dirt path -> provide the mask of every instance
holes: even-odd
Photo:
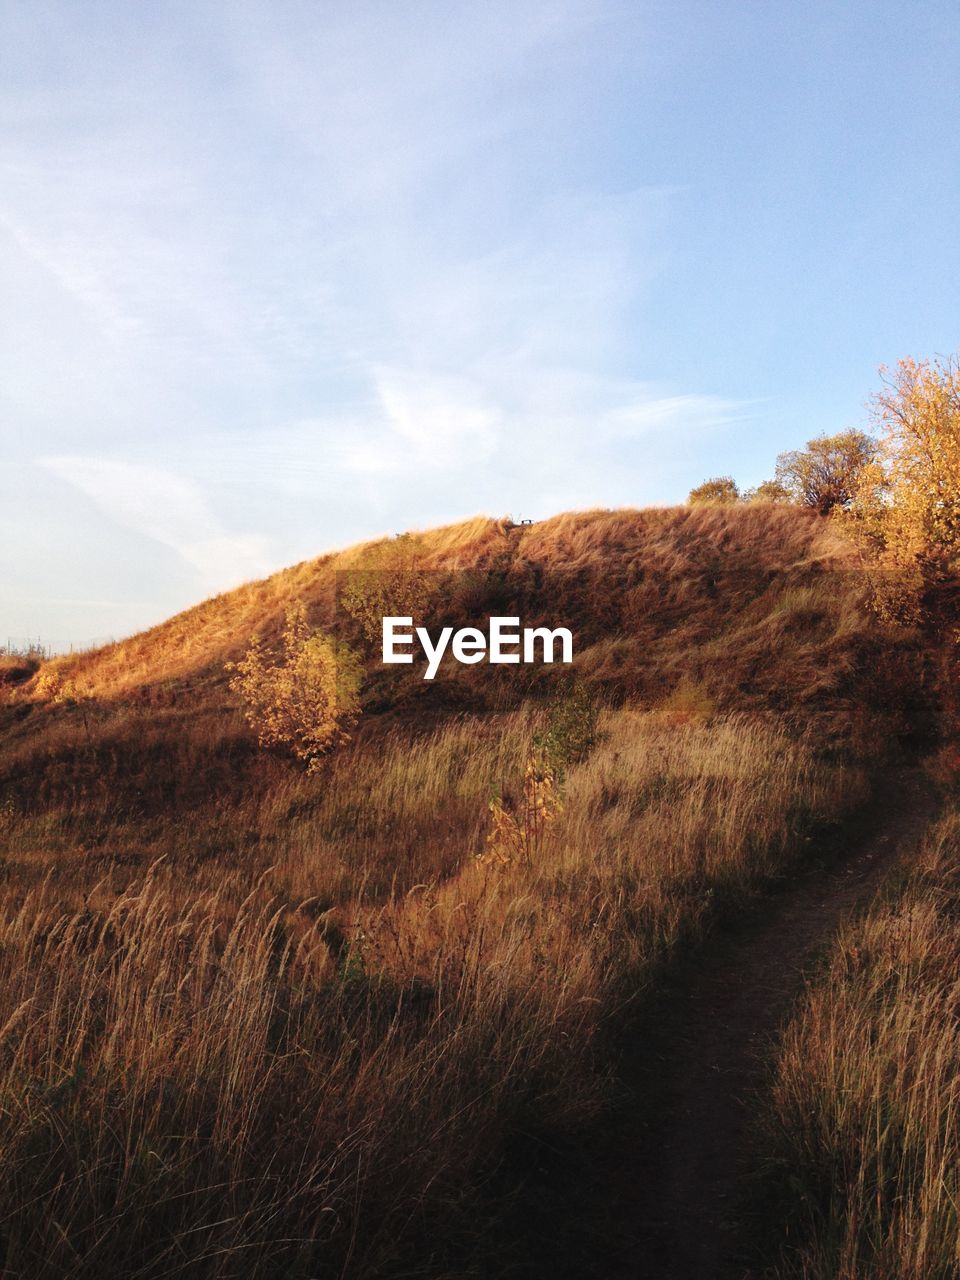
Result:
[[[877,797],[854,837],[846,836],[831,850],[812,845],[808,870],[793,874],[761,899],[752,915],[719,932],[659,989],[654,1005],[643,1014],[644,1034],[634,1033],[623,1047],[621,1078],[624,1095],[615,1120],[565,1151],[543,1150],[541,1198],[530,1184],[521,1199],[528,1227],[538,1239],[534,1261],[503,1272],[517,1277],[597,1277],[601,1280],[752,1280],[747,1242],[739,1238],[735,1219],[742,1176],[750,1164],[751,1111],[770,1059],[771,1043],[813,963],[823,954],[845,916],[869,901],[899,856],[910,854],[936,813],[932,789],[916,769],[891,770],[877,788]]]
[[[885,777],[865,832],[824,865],[792,879],[764,900],[754,918],[713,943],[692,972],[678,977],[659,1003],[669,1014],[659,1025],[656,1045],[658,1080],[652,1082],[649,1058],[641,1044],[627,1054],[623,1071],[627,1085],[638,1092],[654,1087],[658,1118],[640,1139],[633,1173],[625,1163],[611,1178],[611,1193],[634,1194],[637,1218],[629,1232],[634,1248],[620,1251],[615,1274],[633,1280],[743,1280],[750,1276],[733,1219],[739,1180],[749,1157],[750,1100],[761,1083],[771,1041],[802,984],[805,972],[830,941],[844,917],[871,898],[897,857],[912,850],[935,814],[932,792],[917,770],[902,769]]]

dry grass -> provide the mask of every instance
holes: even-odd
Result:
[[[580,513],[505,532],[493,521],[477,520],[421,536],[425,563],[444,588],[436,610],[452,625],[474,624],[491,612],[518,613],[527,625],[564,623],[574,629],[577,671],[603,701],[637,701],[648,707],[693,694],[721,712],[747,711],[816,735],[821,744],[857,756],[873,751],[917,715],[915,666],[907,638],[893,639],[871,622],[864,606],[867,590],[850,551],[817,518],[796,509],[756,506],[729,510],[706,508]],[[334,609],[335,574],[362,559],[361,547],[310,562],[210,601],[126,642],[43,665],[37,678],[0,689],[0,797],[12,799],[24,813],[62,806],[94,829],[122,815],[129,826],[207,804],[212,795],[232,804],[254,796],[264,801],[294,776],[283,756],[262,756],[228,689],[224,663],[241,655],[254,632],[279,637],[286,605],[302,598],[312,623],[343,631],[344,621]],[[448,662],[428,685],[414,668],[384,668],[369,654],[360,734],[365,740],[401,726],[421,732],[459,713],[507,713],[549,689],[549,672],[542,668],[464,667]],[[54,704],[39,692],[51,667],[88,697],[82,707]]]
[[[517,712],[492,731],[464,721],[412,745],[395,737],[344,759],[332,785],[307,806],[303,789],[276,798],[254,850],[194,864],[185,824],[177,831],[184,848],[143,871],[96,859],[31,858],[8,820],[8,846],[21,849],[6,867],[0,916],[0,1160],[0,1215],[10,1277],[369,1276],[416,1264],[429,1275],[453,1229],[468,1233],[478,1195],[510,1132],[526,1125],[560,1128],[582,1122],[603,1099],[599,1043],[606,1020],[650,982],[658,964],[700,928],[720,896],[743,893],[781,863],[808,814],[834,813],[851,800],[851,785],[784,734],[741,718],[677,723],[626,708],[606,715],[602,746],[569,772],[564,811],[537,865],[484,868],[474,860],[484,829],[483,789],[519,773],[536,714]],[[414,847],[384,882],[383,827]],[[447,846],[435,831],[410,837],[426,816],[441,814]]]
[[[146,632],[93,651],[53,659],[49,664],[100,699],[110,700],[150,685],[174,681],[188,685],[240,654],[256,631],[269,636],[280,632],[288,604],[303,601],[311,610],[317,624],[331,626],[335,607],[335,574],[363,563],[364,544],[297,564],[276,574],[209,599]],[[492,519],[480,517],[420,535],[425,547],[424,569],[459,566],[461,562],[474,563],[493,549],[500,550],[509,543]]]
[[[802,511],[760,508],[575,513],[520,530],[482,519],[423,535],[425,566],[451,588],[442,603],[447,622],[475,621],[491,610],[576,628],[578,673],[604,708],[602,742],[567,774],[562,809],[529,863],[482,864],[492,789],[514,804],[543,711],[544,673],[490,668],[449,669],[429,688],[403,672],[391,684],[369,664],[366,712],[357,738],[310,778],[284,755],[259,752],[227,690],[223,663],[242,652],[254,631],[277,635],[288,603],[303,599],[313,624],[335,626],[335,574],[363,562],[362,547],[307,563],[213,600],[129,641],[52,664],[89,698],[82,711],[40,698],[37,679],[0,687],[0,1028],[0,1248],[5,1280],[118,1277],[341,1277],[458,1274],[471,1253],[481,1274],[499,1273],[496,1235],[484,1240],[484,1192],[517,1132],[571,1130],[603,1106],[610,1070],[605,1038],[612,1023],[654,983],[659,967],[792,857],[811,821],[835,818],[863,796],[859,761],[910,714],[904,679],[891,697],[897,650],[868,618],[848,550]]]
[[[809,991],[783,1039],[767,1136],[770,1175],[780,1190],[789,1243],[777,1275],[817,1280],[942,1280],[960,1275],[960,934],[960,812],[954,811],[933,830],[907,883],[840,936],[824,975]]]
[[[424,572],[492,570],[514,575],[523,596],[524,571],[535,565],[541,573],[563,575],[571,585],[561,598],[547,601],[554,612],[572,604],[572,622],[586,623],[583,606],[588,603],[619,630],[632,630],[656,602],[659,614],[675,620],[691,605],[707,614],[728,613],[740,602],[723,593],[724,586],[754,593],[774,575],[794,571],[846,572],[856,563],[850,548],[806,511],[759,505],[731,511],[713,508],[688,508],[605,511],[568,514],[505,533],[496,521],[480,518],[417,535]],[[238,656],[256,631],[268,638],[280,632],[287,605],[303,601],[316,625],[335,627],[335,575],[362,565],[368,544],[303,563],[209,600],[139,635],[95,651],[58,658],[47,664],[105,703],[140,690],[177,683],[180,696],[188,700],[230,659]]]

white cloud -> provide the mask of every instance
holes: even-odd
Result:
[[[601,433],[614,439],[637,439],[670,432],[703,433],[742,419],[749,413],[750,404],[707,395],[685,394],[645,398],[637,396],[614,408],[606,411],[601,418]]]
[[[83,306],[103,327],[109,335],[133,331],[137,326],[137,321],[123,310],[89,252],[72,238],[59,240],[45,238],[42,234],[22,223],[13,215],[0,210],[0,231],[6,232],[20,250],[47,272],[64,292]]]
[[[53,456],[39,459],[39,463],[82,492],[107,516],[123,526],[172,549],[197,572],[205,589],[220,590],[252,577],[261,576],[272,568],[267,558],[265,538],[249,534],[228,534],[211,510],[197,482],[168,470],[104,458],[73,456]]]
[[[445,170],[476,163],[482,151],[516,140],[518,117],[546,126],[539,90],[565,56],[576,55],[581,40],[604,20],[606,7],[587,0],[484,0],[484,4],[368,4],[320,6],[299,0],[281,6],[252,0],[224,8],[224,34],[236,74],[243,78],[245,98],[283,134],[293,138],[311,166],[324,174],[323,211],[366,215],[378,206],[408,212],[411,205],[428,206],[431,183]]]
[[[745,411],[706,387],[658,385],[634,377],[653,288],[661,278],[677,189],[643,185],[644,173],[623,167],[615,173],[596,154],[596,72],[609,61],[609,41],[636,27],[631,74],[644,64],[643,22],[624,21],[622,6],[588,1],[315,5],[308,0],[187,7],[169,30],[117,5],[98,22],[57,1],[56,72],[37,76],[32,53],[42,26],[24,17],[19,88],[13,76],[0,90],[0,290],[17,300],[0,347],[0,428],[17,427],[14,452],[30,458],[40,438],[46,466],[118,525],[172,549],[208,591],[387,527],[422,525],[485,509],[547,514],[551,508],[656,499],[675,460]],[[167,557],[152,557],[155,575],[169,570]]]
[[[466,378],[426,373],[409,369],[377,367],[372,372],[382,410],[389,428],[412,455],[415,462],[439,469],[483,465],[494,451],[502,415],[498,408],[483,402],[482,391]]]

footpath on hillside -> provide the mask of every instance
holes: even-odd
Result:
[[[763,896],[749,916],[720,929],[684,964],[667,976],[641,1026],[624,1045],[620,1079],[624,1095],[614,1123],[567,1151],[543,1150],[540,1194],[534,1177],[527,1202],[540,1263],[525,1258],[511,1275],[603,1276],[605,1280],[752,1280],[750,1228],[740,1220],[739,1199],[750,1165],[752,1124],[778,1030],[819,957],[823,955],[845,917],[870,901],[897,859],[912,854],[937,811],[932,788],[917,768],[891,769],[878,783],[875,800],[855,828],[822,853],[813,845],[809,863]]]

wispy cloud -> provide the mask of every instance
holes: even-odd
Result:
[[[669,253],[677,187],[599,175],[583,92],[609,57],[611,34],[633,32],[632,74],[651,56],[619,3],[561,0],[445,6],[421,0],[403,6],[251,0],[186,10],[167,40],[133,9],[109,4],[109,18],[84,18],[52,0],[59,19],[45,78],[37,76],[30,51],[38,35],[25,17],[21,66],[0,91],[0,289],[17,300],[17,322],[0,346],[0,421],[18,425],[21,457],[33,456],[117,524],[174,551],[206,592],[353,538],[471,513],[649,501],[677,482],[679,459],[750,410],[709,388],[647,381],[636,375],[638,335]]]
[[[374,382],[387,426],[406,456],[416,464],[441,470],[484,465],[496,448],[503,413],[498,405],[483,402],[483,390],[466,378],[425,373],[409,369],[377,367],[373,371]]]
[[[205,589],[218,589],[266,573],[270,567],[264,538],[248,534],[229,534],[213,514],[197,482],[167,470],[96,457],[60,456],[39,459],[41,464],[83,493],[110,519],[175,551],[199,576]]]

